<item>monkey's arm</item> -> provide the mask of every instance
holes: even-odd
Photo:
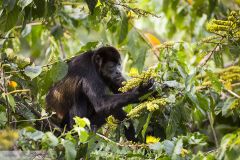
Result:
[[[82,82],[82,86],[84,94],[87,96],[94,108],[97,113],[108,115],[112,113],[117,109],[121,108],[126,105],[128,104],[135,103],[139,102],[139,98],[148,92],[149,90],[152,86],[152,82],[150,82],[144,85],[142,85],[128,92],[115,94],[111,95],[107,94],[106,93],[103,88],[105,88],[104,84],[100,85],[102,86],[97,86],[98,83],[91,81],[83,80]]]

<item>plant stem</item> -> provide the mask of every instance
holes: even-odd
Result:
[[[2,71],[3,85],[5,95],[4,93],[4,99],[6,100],[7,110],[7,123],[8,127],[10,127],[11,115],[11,110],[7,95],[8,91],[7,90],[7,86],[5,76],[4,69],[2,66]]]
[[[210,125],[213,135],[216,147],[218,148],[218,146],[219,148],[218,141],[214,127],[213,121],[211,120],[210,113],[207,113],[208,119],[210,123]]]

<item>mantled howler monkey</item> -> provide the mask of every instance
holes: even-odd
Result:
[[[85,117],[89,119],[93,128],[96,129],[100,128],[106,121],[106,117],[112,115],[119,120],[123,120],[126,116],[125,112],[121,108],[127,104],[139,102],[139,98],[148,92],[154,83],[150,81],[149,82],[131,90],[125,93],[119,93],[118,90],[122,85],[125,80],[121,72],[121,61],[119,52],[114,47],[102,47],[94,51],[89,51],[73,58],[68,63],[68,71],[67,75],[50,89],[46,97],[47,107],[56,111],[57,115],[62,121],[62,126],[67,125],[67,129],[71,129],[73,124],[73,117],[77,116],[81,117]],[[134,138],[135,132],[131,122],[129,128],[125,127],[125,134],[127,139],[130,140],[136,141],[135,136]]]

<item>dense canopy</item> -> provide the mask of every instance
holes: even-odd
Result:
[[[0,129],[0,150],[15,151],[22,156],[27,155],[25,151],[38,152],[42,156],[52,159],[163,159],[176,160],[183,159],[206,160],[219,159],[233,160],[240,158],[240,68],[240,0],[67,0],[1,0],[0,5]],[[121,121],[112,116],[106,118],[107,123],[95,133],[90,128],[91,124],[87,118],[75,116],[73,129],[68,131],[59,127],[55,112],[46,109],[45,97],[50,87],[63,78],[68,72],[68,63],[71,58],[87,51],[96,49],[104,46],[114,46],[121,54],[123,72],[127,80],[118,91],[124,93],[154,78],[154,91],[141,97],[142,102],[125,106],[124,110],[128,117]],[[124,135],[124,127],[128,126],[128,119],[133,122],[138,142],[128,141]]]

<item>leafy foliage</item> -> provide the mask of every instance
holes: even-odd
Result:
[[[118,1],[110,0],[106,1],[98,0],[72,1],[36,0],[2,0],[0,4],[0,126],[0,150],[36,151],[40,150],[51,159],[191,159],[195,160],[202,159],[239,159],[240,85],[240,65],[239,61],[240,39],[240,1],[200,0],[173,0],[146,1],[139,0],[134,3],[130,0]],[[124,108],[128,115],[127,119],[120,121],[111,116],[107,118],[107,124],[96,133],[92,132],[90,128],[90,122],[85,118],[75,117],[75,125],[71,131],[66,131],[59,128],[53,112],[46,111],[45,104],[45,96],[51,86],[65,76],[68,70],[67,61],[74,56],[103,45],[113,45],[123,54],[123,71],[128,74],[128,80],[120,90],[125,92],[154,78],[155,91],[142,97],[142,103],[129,105]],[[139,143],[128,142],[123,135],[123,128],[128,126],[128,119],[133,121]]]

